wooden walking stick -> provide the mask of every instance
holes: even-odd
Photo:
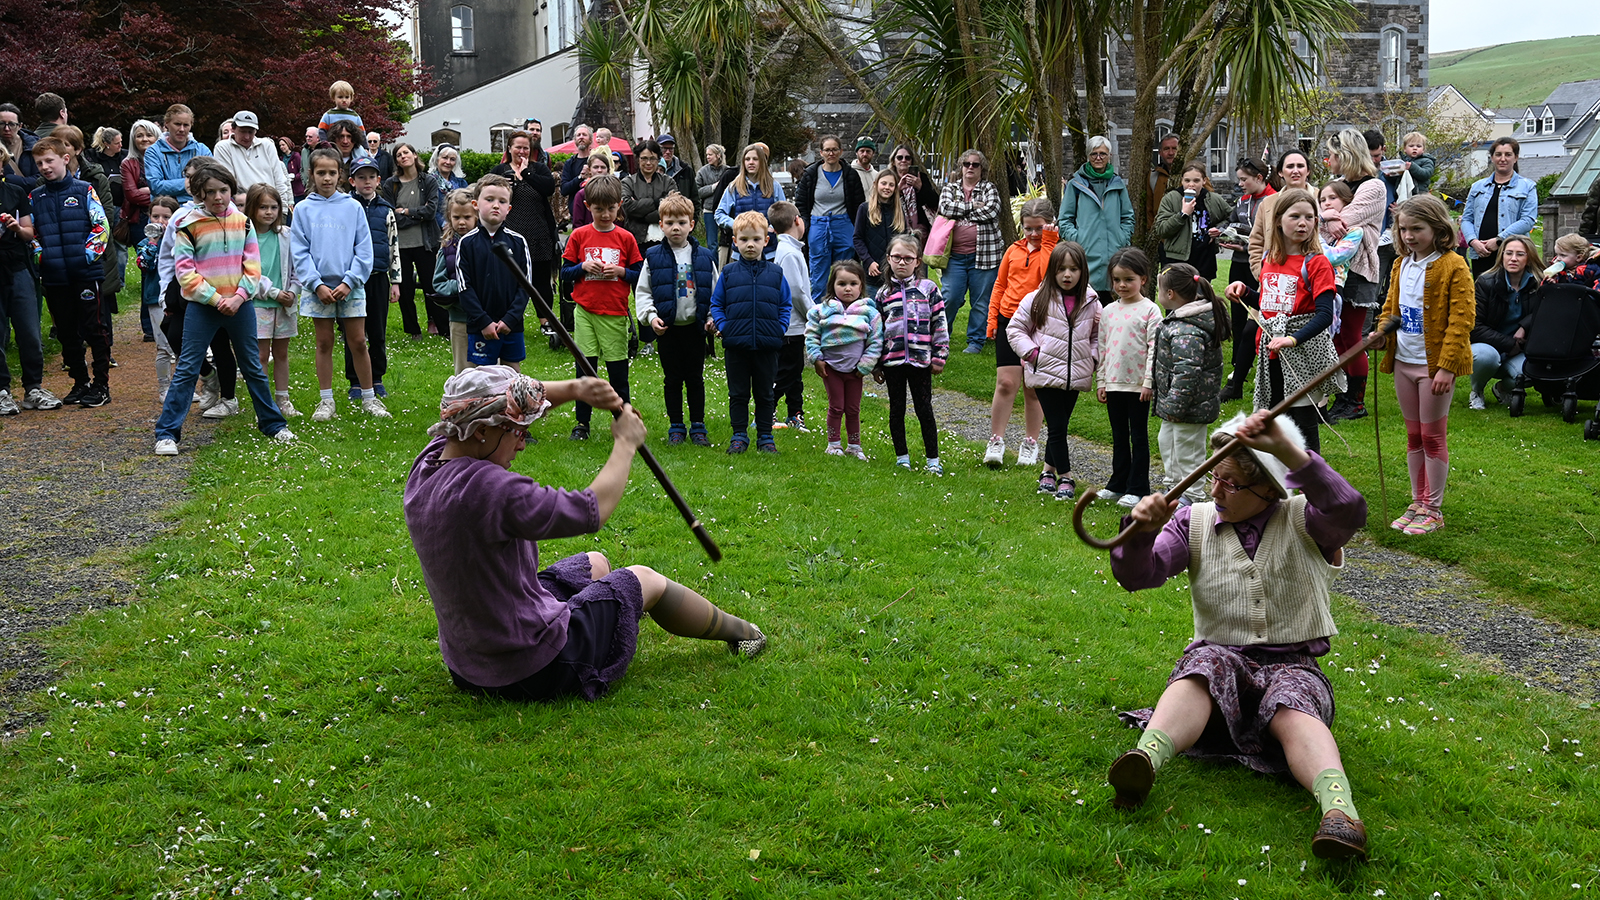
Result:
[[[514,274],[532,299],[538,315],[546,320],[556,332],[557,336],[572,355],[580,374],[590,377],[599,377],[595,368],[577,346],[573,338],[554,313],[548,301],[532,284],[527,275],[519,266],[509,248],[502,244],[493,244],[493,251]],[[649,448],[641,443],[637,452],[658,481],[705,551],[714,563],[722,560],[722,552],[678,491]],[[613,413],[614,418],[621,415],[619,411]]]
[[[1395,316],[1385,320],[1363,341],[1348,350],[1329,367],[1318,374],[1266,412],[1268,421],[1284,413],[1324,381],[1337,373],[1350,361],[1398,329],[1400,318]],[[1098,549],[1111,549],[1120,545],[1131,537],[1138,523],[1133,523],[1109,540],[1102,540],[1090,535],[1083,523],[1084,510],[1097,498],[1094,491],[1086,491],[1079,499],[1074,508],[1073,525],[1075,532],[1083,542]],[[1237,435],[1225,446],[1214,453],[1198,467],[1163,496],[1168,503],[1176,503],[1186,490],[1208,472],[1245,444]]]
[[[1386,484],[1382,460],[1381,443],[1381,434],[1378,421],[1378,400],[1381,392],[1378,383],[1380,374],[1373,365],[1373,372],[1370,380],[1373,387],[1373,395],[1371,413],[1373,421],[1375,437],[1375,449],[1378,475],[1380,482],[1380,494],[1383,519],[1389,520],[1388,512]]]

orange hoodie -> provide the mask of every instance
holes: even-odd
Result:
[[[999,267],[988,307],[987,337],[991,340],[996,338],[999,317],[1011,318],[1024,296],[1040,288],[1049,255],[1060,239],[1058,232],[1053,228],[1042,231],[1039,249],[1030,251],[1026,239],[1019,239],[1006,249]]]

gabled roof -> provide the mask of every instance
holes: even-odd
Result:
[[[1454,100],[1463,103],[1480,115],[1486,118],[1492,117],[1493,113],[1473,102],[1451,84],[1443,84],[1431,88],[1428,95],[1428,104],[1431,105],[1439,101],[1447,92],[1454,95]]]
[[[1557,86],[1545,99],[1545,104],[1568,104],[1588,108],[1600,100],[1600,78],[1581,81],[1566,82]]]
[[[1600,174],[1600,129],[1593,129],[1583,146],[1574,156],[1570,157],[1570,164],[1551,191],[1551,196],[1584,196],[1589,187]]]

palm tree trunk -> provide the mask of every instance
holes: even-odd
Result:
[[[740,154],[749,143],[758,68],[755,54],[753,37],[747,36],[745,48],[749,68],[747,72],[738,144]]]
[[[1006,175],[1009,163],[1009,135],[996,136],[994,106],[998,87],[992,70],[982,62],[980,54],[989,49],[987,29],[982,19],[977,0],[955,0],[954,6],[964,66],[974,101],[974,116],[978,124],[975,135],[977,147],[991,162],[991,177],[998,191],[1002,212],[999,223],[1004,241],[1009,244],[1017,239],[1016,224],[1009,214],[1010,204],[1009,179]]]
[[[1055,68],[1046,69],[1038,34],[1038,0],[1024,0],[1024,31],[1032,70],[1038,74],[1041,83],[1034,86],[1033,95],[1035,110],[1034,146],[1043,163],[1045,188],[1053,206],[1060,203],[1062,167],[1062,122],[1061,107],[1055,98],[1061,96]],[[1068,80],[1066,93],[1075,102],[1075,94]]]

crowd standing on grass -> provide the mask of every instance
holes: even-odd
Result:
[[[1587,237],[1560,235],[1548,269],[1530,238],[1538,192],[1519,171],[1516,139],[1494,141],[1491,173],[1471,187],[1457,227],[1431,189],[1438,167],[1421,133],[1407,133],[1392,158],[1380,132],[1344,128],[1320,147],[1331,181],[1314,186],[1306,150],[1238,159],[1234,200],[1210,183],[1212,164],[1180,161],[1176,136],[1160,141],[1146,201],[1158,260],[1134,245],[1134,203],[1107,137],[1091,136],[1055,207],[1038,197],[1004,210],[985,154],[966,149],[942,182],[907,141],[880,155],[876,138],[820,135],[814,163],[789,160],[787,192],[765,143],[708,147],[698,170],[666,133],[624,146],[607,128],[575,127],[572,156],[556,168],[535,118],[509,135],[499,166],[470,183],[455,145],[390,144],[364,124],[352,84],[332,83],[329,109],[299,137],[266,135],[254,110],[238,109],[209,146],[194,135],[195,112],[178,102],[154,120],[81,132],[59,94],[39,94],[28,130],[20,107],[0,102],[0,333],[16,338],[20,384],[0,353],[0,415],[109,404],[116,342],[110,327],[130,251],[141,280],[141,338],[154,346],[160,408],[154,453],[175,456],[187,415],[237,416],[241,374],[261,433],[287,443],[298,411],[288,362],[304,318],[314,331],[316,425],[338,417],[334,345],[341,343],[349,405],[386,420],[388,308],[397,305],[410,340],[448,339],[453,363],[437,424],[406,485],[406,517],[440,618],[442,655],[461,688],[517,699],[601,695],[627,668],[643,611],[673,634],[725,641],[734,653],[754,657],[766,646],[762,631],[645,566],[613,571],[599,553],[567,558],[539,573],[537,540],[596,531],[615,508],[645,425],[631,406],[630,363],[642,346],[660,359],[668,444],[713,448],[719,420],[704,372],[719,343],[727,388],[726,453],[779,453],[778,431],[807,432],[804,368],[824,383],[828,455],[870,460],[860,417],[865,379],[885,386],[895,465],[943,475],[933,390],[956,341],[966,354],[995,353],[992,435],[979,460],[1002,469],[1017,392],[1025,397],[1018,467],[1039,466],[1037,493],[1062,501],[1079,496],[1067,439],[1085,391],[1103,405],[1114,443],[1109,482],[1085,489],[1126,508],[1139,536],[1112,554],[1112,574],[1133,591],[1190,571],[1197,633],[1156,707],[1125,715],[1143,734],[1109,772],[1119,806],[1138,806],[1174,753],[1232,758],[1262,772],[1291,771],[1324,809],[1313,848],[1319,856],[1365,858],[1366,840],[1331,733],[1332,691],[1315,660],[1329,651],[1328,577],[1366,513],[1365,500],[1319,456],[1321,426],[1366,416],[1367,354],[1360,353],[1276,420],[1240,415],[1212,430],[1230,400],[1264,410],[1295,394],[1391,315],[1401,326],[1380,350],[1405,422],[1412,502],[1390,527],[1411,536],[1442,529],[1449,413],[1457,377],[1469,377],[1471,411],[1518,384],[1542,283],[1600,285],[1600,265]],[[567,400],[576,408],[570,439],[589,439],[594,407],[615,414],[613,455],[587,492],[558,491],[507,471],[534,420]],[[542,383],[519,373],[546,308],[559,318],[599,377]],[[1172,503],[1150,490],[1149,418],[1154,412],[1166,479],[1175,484],[1236,435],[1246,445]],[[44,387],[42,306],[47,306],[72,389],[59,399]],[[906,432],[907,397],[921,433],[922,459],[914,465]],[[1231,256],[1221,297],[1212,288],[1223,249]],[[1015,215],[1021,238],[1005,246],[1001,217]]]

